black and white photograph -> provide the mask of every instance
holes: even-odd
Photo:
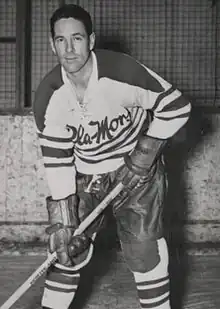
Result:
[[[0,287],[0,309],[220,309],[220,65],[220,0],[0,0]]]

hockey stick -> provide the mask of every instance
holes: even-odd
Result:
[[[56,261],[57,257],[55,251],[54,253],[50,255],[44,263],[21,285],[11,296],[0,308],[1,309],[8,309],[27,291],[48,268],[51,265]],[[85,230],[104,210],[109,204],[120,192],[123,188],[125,186],[121,183],[119,183],[103,200],[85,219],[74,232],[74,236],[78,235],[85,231]]]

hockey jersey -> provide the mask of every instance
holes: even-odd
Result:
[[[115,170],[124,163],[124,155],[133,149],[137,141],[138,135],[150,111],[153,117],[148,129],[147,134],[151,137],[162,139],[167,139],[171,137],[185,124],[189,117],[191,104],[182,96],[181,92],[154,72],[131,57],[122,53],[105,50],[97,50],[92,52],[93,68],[89,83],[82,102],[78,102],[76,93],[63,68],[58,64],[42,81],[37,90],[33,109],[48,182],[52,197],[56,199],[60,199],[76,192],[76,172],[87,174],[100,174]]]

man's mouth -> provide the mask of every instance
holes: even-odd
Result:
[[[67,62],[71,62],[76,60],[78,58],[76,57],[69,57],[67,58],[68,57],[65,58]]]

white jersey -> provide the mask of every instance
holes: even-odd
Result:
[[[152,137],[162,139],[167,139],[173,136],[188,120],[191,107],[190,103],[183,97],[179,90],[175,89],[167,82],[151,70],[127,55],[105,50],[98,50],[92,53],[93,69],[85,95],[82,102],[78,101],[76,93],[63,68],[59,64],[44,78],[37,90],[34,105],[34,112],[48,181],[52,197],[56,199],[60,199],[76,192],[76,172],[87,174],[100,174],[115,170],[124,163],[124,155],[130,152],[134,147],[141,129],[150,111],[153,117],[148,129],[147,134]]]

